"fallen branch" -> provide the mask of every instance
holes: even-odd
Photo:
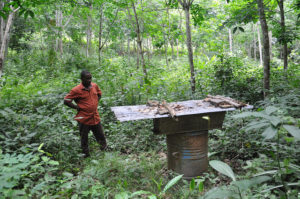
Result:
[[[162,106],[167,109],[172,118],[176,120],[177,121],[179,120],[176,118],[176,114],[175,110],[168,105],[164,99],[162,102]]]
[[[236,108],[240,108],[246,106],[246,104],[242,102],[235,100],[231,98],[218,95],[216,96],[208,95],[207,98],[204,99],[204,101],[209,102],[214,105],[223,108],[229,108],[233,107]]]

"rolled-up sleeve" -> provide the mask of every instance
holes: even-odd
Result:
[[[79,95],[77,94],[79,93],[74,91],[76,90],[72,89],[64,98],[64,100],[69,101],[71,101],[78,98]]]

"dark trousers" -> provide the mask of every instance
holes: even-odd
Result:
[[[77,123],[79,124],[79,128],[81,139],[81,146],[82,150],[86,157],[89,156],[88,138],[88,134],[90,130],[94,133],[93,134],[97,141],[100,145],[100,149],[102,150],[106,148],[106,140],[104,135],[103,128],[101,124],[101,122],[97,123],[99,124],[93,125],[86,125],[81,123]]]

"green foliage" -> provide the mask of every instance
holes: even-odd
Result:
[[[279,41],[273,39],[271,74],[271,88],[269,97],[262,102],[262,88],[263,70],[256,61],[245,57],[249,47],[253,50],[253,38],[252,26],[245,24],[257,20],[255,1],[231,1],[228,5],[218,1],[205,1],[205,5],[195,4],[191,5],[192,23],[197,24],[192,29],[196,83],[196,94],[190,91],[190,69],[186,58],[184,16],[177,1],[146,1],[136,4],[137,12],[141,25],[144,57],[148,75],[146,80],[140,66],[136,65],[135,22],[131,8],[127,9],[129,1],[110,2],[99,0],[93,2],[93,10],[88,9],[87,2],[80,3],[73,1],[50,1],[48,5],[40,5],[38,1],[10,1],[15,4],[19,2],[22,7],[12,30],[11,41],[4,68],[4,74],[0,80],[0,143],[2,150],[0,154],[0,196],[7,198],[197,198],[204,196],[208,198],[229,197],[262,198],[297,197],[299,174],[299,112],[299,58],[297,41],[291,39],[290,50],[289,69],[283,72],[279,54]],[[225,162],[211,161],[211,166],[230,178],[219,175],[211,170],[199,177],[190,181],[183,180],[182,176],[167,170],[166,155],[167,148],[164,136],[152,135],[153,121],[118,122],[110,109],[113,106],[145,104],[148,99],[178,101],[204,98],[208,94],[219,94],[228,96],[254,104],[255,112],[245,113],[235,117],[226,117],[223,129],[210,132],[210,154]],[[75,112],[63,105],[63,98],[70,89],[80,83],[79,74],[82,68],[88,69],[93,75],[93,80],[101,87],[103,94],[99,108],[101,119],[108,142],[108,151],[102,153],[91,134],[89,141],[91,158],[82,159],[77,123],[73,119]],[[100,6],[103,6],[103,41],[108,40],[102,51],[100,62],[98,58],[98,46]],[[228,53],[227,31],[220,29],[223,23],[230,27],[235,27],[233,53]],[[92,17],[92,28],[93,36],[88,58],[86,55],[86,41],[87,15]],[[70,23],[63,27],[57,27],[54,13],[59,7],[63,14],[63,26],[70,18]],[[62,54],[56,50],[57,31],[62,31],[63,50]],[[7,3],[0,13],[4,17],[11,11]],[[290,26],[294,17],[287,14],[287,18]],[[168,46],[166,56],[161,48],[163,45]],[[271,27],[277,38],[277,25]],[[178,48],[178,57],[169,55],[175,55]],[[173,45],[167,44],[167,38]],[[166,13],[166,6],[171,9]],[[165,57],[169,58],[167,66]]]
[[[221,161],[213,160],[209,162],[210,165],[219,172],[231,178],[234,181],[228,186],[224,186],[216,188],[213,189],[207,192],[203,197],[207,199],[211,198],[238,198],[242,199],[243,198],[248,196],[244,195],[247,190],[252,187],[256,185],[258,185],[271,179],[271,178],[267,176],[263,176],[255,177],[251,179],[247,180],[236,180],[235,175],[232,170],[230,166],[223,162]]]

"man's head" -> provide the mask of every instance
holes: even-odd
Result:
[[[92,76],[90,72],[86,70],[83,70],[81,73],[81,79],[83,86],[87,87],[88,88],[91,84]]]

